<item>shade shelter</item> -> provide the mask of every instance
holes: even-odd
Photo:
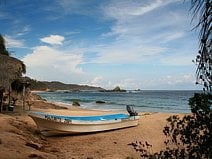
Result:
[[[0,88],[0,111],[2,111],[3,105],[4,93],[7,92],[8,92],[8,106],[10,103],[10,99],[11,85],[15,80],[20,79],[22,78],[22,74],[26,72],[26,69],[24,63],[16,58],[6,55],[4,55],[0,54]]]

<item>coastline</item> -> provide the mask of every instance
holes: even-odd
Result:
[[[114,93],[108,92],[80,92],[73,92],[69,93],[59,92],[48,92],[36,93],[48,101],[53,102],[57,102],[64,103],[70,105],[76,100],[83,108],[88,109],[96,110],[125,111],[126,109],[126,105],[132,105],[137,112],[160,112],[183,113],[191,113],[188,103],[189,98],[193,95],[194,91],[184,91],[180,92],[176,91],[143,91],[135,93],[128,93],[126,92],[122,93],[112,92]],[[102,101],[104,103],[99,104],[98,101]]]
[[[150,151],[155,152],[165,148],[164,142],[165,138],[162,131],[164,126],[166,126],[166,118],[177,113],[139,113],[141,116],[138,127],[134,127],[117,130],[98,133],[86,134],[71,136],[72,135],[67,136],[47,137],[41,135],[35,123],[27,114],[27,112],[23,112],[21,106],[19,105],[11,112],[0,114],[0,131],[2,132],[0,135],[0,149],[1,157],[13,159],[32,158],[42,158],[40,159],[48,158],[52,159],[56,158],[61,159],[72,158],[76,159],[91,158],[95,159],[98,158],[115,158],[119,159],[130,157],[135,159],[140,158],[138,153],[130,146],[127,144],[137,141],[147,142],[153,145]],[[99,111],[84,109],[73,106],[57,105],[57,104],[44,101],[35,101],[30,109],[33,111],[41,111],[55,114],[68,115],[95,115],[103,113],[108,113],[108,111]],[[185,114],[177,114],[181,116]]]

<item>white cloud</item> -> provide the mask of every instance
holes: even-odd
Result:
[[[168,75],[163,78],[162,78],[158,80],[162,83],[165,83],[169,85],[178,85],[180,84],[191,83],[189,84],[193,83],[193,85],[195,80],[194,75],[190,74],[182,74],[177,76],[175,75],[176,76],[170,75]]]
[[[149,57],[154,56],[155,56],[166,50],[167,49],[162,47],[156,46],[150,46],[146,45],[146,46],[141,44],[133,47],[130,42],[126,43],[124,42],[122,43],[115,43],[108,46],[102,46],[96,47],[94,48],[95,52],[98,52],[98,56],[94,59],[93,59],[92,63],[113,63],[117,64],[124,63],[141,63],[148,59]]]
[[[43,9],[49,12],[50,11],[54,14],[48,15],[48,19],[51,20],[56,20],[60,18],[64,18],[64,16],[71,15],[83,15],[87,16],[92,15],[96,15],[97,12],[98,14],[98,8],[93,9],[94,6],[92,5],[93,1],[95,2],[96,0],[91,0],[87,1],[83,0],[58,0],[60,1],[55,1],[51,3],[51,5],[43,7],[45,8]]]
[[[172,31],[173,32],[168,31],[168,32],[161,33],[156,35],[145,42],[159,41],[161,44],[167,43],[166,44],[175,40],[180,40],[178,39],[183,38],[187,35],[186,34],[184,31],[180,31],[176,32]]]
[[[161,64],[164,65],[180,66],[184,66],[195,65],[192,63],[192,59],[194,59],[194,56],[187,54],[182,54],[178,55],[173,55],[164,57],[160,59]]]
[[[11,36],[6,35],[5,38],[6,42],[6,46],[10,48],[24,48],[24,41],[23,40],[19,40],[14,38]]]
[[[17,34],[17,36],[21,36],[26,34],[31,31],[31,29],[29,25],[27,25],[22,28],[21,29]]]
[[[103,82],[102,84],[103,80],[103,77],[102,76],[98,76],[94,77],[90,82],[86,82],[90,84],[88,85],[95,86],[102,86]]]
[[[165,37],[164,36],[164,40],[165,42],[175,40],[183,37],[185,34],[184,32],[175,32],[177,33],[172,32],[174,33],[170,34]]]
[[[127,0],[123,1],[110,1],[110,3],[106,5],[102,6],[103,14],[107,20],[112,20],[111,31],[102,34],[102,39],[112,38],[113,40],[110,44],[100,47],[97,46],[93,48],[94,52],[98,52],[98,58],[93,62],[102,63],[143,63],[156,56],[161,55],[160,57],[163,58],[162,54],[166,54],[169,50],[171,55],[173,53],[170,50],[173,41],[178,40],[187,36],[186,28],[190,23],[187,19],[185,12],[181,13],[180,10],[180,2],[178,5],[179,0],[162,0],[140,1],[136,1]],[[177,9],[171,10],[169,6],[175,4]],[[180,46],[183,48],[186,43]],[[179,45],[177,42],[173,45]],[[166,9],[162,8],[166,6]]]
[[[47,37],[45,37],[40,39],[41,41],[46,43],[54,45],[53,44],[63,45],[62,44],[62,42],[66,39],[62,36],[58,35],[51,35]]]
[[[113,18],[119,21],[125,21],[132,18],[137,18],[137,16],[141,16],[145,14],[155,10],[159,8],[167,5],[171,3],[175,3],[181,0],[158,0],[138,1],[126,0],[124,1],[112,1],[108,6],[104,7],[103,8],[104,12],[106,17]]]
[[[108,89],[112,89],[116,87],[117,86],[122,87],[120,88],[129,90],[144,89],[154,89],[158,90],[163,89],[182,89],[180,90],[187,89],[194,89],[195,87],[195,78],[194,74],[189,73],[187,74],[178,74],[172,75],[174,74],[159,76],[155,76],[155,78],[145,77],[139,79],[133,78],[127,78],[119,79],[118,78],[114,79],[109,79],[109,80],[100,76],[95,77],[93,80],[89,81],[86,82],[86,84],[94,86],[99,86]]]
[[[116,84],[114,84],[114,89],[115,87],[115,86],[119,86],[123,89],[140,89],[140,87],[138,81],[134,79],[130,78],[124,78],[126,79],[122,79]]]
[[[181,89],[179,90],[194,89],[195,87],[195,78],[194,74],[189,73],[187,74],[180,74],[170,75],[166,75],[162,77],[147,79],[142,80],[140,84],[141,85],[141,89]]]
[[[63,51],[46,46],[39,46],[34,48],[32,53],[27,55],[22,59],[26,65],[27,67],[27,75],[28,75],[37,79],[44,80],[51,80],[49,81],[55,80],[59,80],[65,82],[70,81],[73,79],[78,78],[82,75],[84,74],[81,67],[79,66],[82,62],[83,61],[82,56],[81,54],[77,54],[70,52]]]
[[[131,11],[131,15],[137,15],[135,16],[142,15],[151,11],[163,5],[165,5],[165,3],[160,0],[156,0],[156,2],[155,3],[151,3],[151,4],[135,8],[136,9]]]
[[[77,31],[71,31],[64,33],[68,36],[75,35],[76,34],[80,34],[80,31],[76,30]]]
[[[75,13],[80,13],[80,11],[78,9],[84,6],[85,7],[86,7],[85,3],[86,3],[85,1],[75,0],[70,0],[72,1],[68,0],[60,0],[59,2],[58,0],[58,5],[59,5],[63,8],[65,12],[70,13],[68,12]]]

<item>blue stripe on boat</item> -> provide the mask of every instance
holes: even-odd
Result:
[[[130,118],[129,117],[129,115],[123,114],[108,114],[104,115],[92,116],[64,116],[49,114],[44,113],[40,112],[30,112],[33,114],[41,115],[47,117],[60,119],[71,120],[76,120],[91,121],[106,120],[122,119]]]

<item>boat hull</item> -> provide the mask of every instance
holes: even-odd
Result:
[[[130,117],[126,119],[118,119],[102,121],[67,121],[55,120],[43,118],[39,116],[33,115],[29,115],[35,122],[43,135],[48,136],[60,135],[71,134],[90,133],[97,132],[106,131],[124,128],[136,126],[138,125],[139,117],[140,116],[136,116]]]

